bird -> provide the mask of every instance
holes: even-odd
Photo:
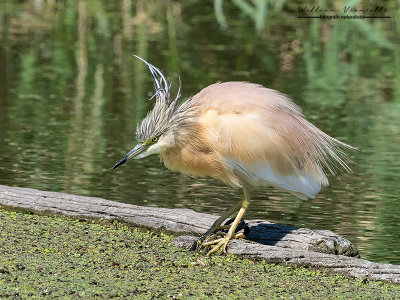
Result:
[[[153,154],[158,154],[161,160],[168,169],[194,177],[211,177],[221,181],[233,188],[241,188],[244,196],[235,205],[220,216],[214,223],[193,245],[191,250],[210,249],[207,256],[217,252],[225,253],[230,240],[244,236],[235,232],[250,203],[250,189],[266,187],[273,187],[292,194],[301,199],[315,198],[322,188],[328,185],[327,174],[337,175],[339,171],[351,172],[347,150],[355,148],[328,135],[306,120],[301,109],[289,97],[278,91],[259,84],[242,81],[219,82],[209,85],[193,96],[181,101],[181,81],[179,77],[179,87],[176,97],[171,97],[171,87],[161,70],[143,59],[134,55],[147,65],[153,80],[155,92],[151,100],[155,98],[155,103],[153,108],[136,128],[136,139],[138,143],[112,167],[112,171],[131,159],[141,159]],[[222,225],[224,221],[237,212],[236,216],[229,225]],[[226,229],[221,237],[212,239],[221,229]]]

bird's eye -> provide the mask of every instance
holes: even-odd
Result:
[[[156,143],[158,141],[158,137],[153,137],[152,140],[153,143]]]

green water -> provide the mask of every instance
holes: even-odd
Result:
[[[342,20],[298,19],[295,4],[284,4],[282,8],[258,8],[253,15],[235,1],[223,1],[222,16],[218,0],[214,2],[196,1],[74,1],[56,2],[38,1],[5,1],[0,7],[0,184],[94,196],[134,204],[172,208],[185,207],[198,211],[219,214],[237,201],[241,194],[211,179],[198,179],[172,173],[161,165],[158,157],[149,157],[140,161],[132,161],[112,172],[109,168],[135,145],[135,127],[154,104],[147,99],[153,94],[151,78],[144,64],[131,55],[139,55],[162,69],[175,84],[181,76],[183,99],[216,81],[241,80],[256,82],[288,94],[303,110],[308,119],[327,133],[361,150],[351,153],[353,174],[330,178],[330,187],[323,189],[315,200],[304,201],[273,189],[255,190],[246,218],[259,218],[290,225],[331,230],[348,238],[357,245],[364,259],[400,264],[400,60],[398,7],[388,7],[388,19]]]

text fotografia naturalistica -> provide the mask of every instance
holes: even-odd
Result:
[[[301,15],[297,18],[318,18],[326,20],[352,19],[357,19],[380,18],[392,18],[389,16],[383,15],[389,11],[386,7],[382,6],[366,7],[362,9],[350,6],[345,6],[341,9],[333,8],[326,8],[319,6],[299,6],[298,11]]]

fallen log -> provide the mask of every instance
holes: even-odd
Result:
[[[238,255],[242,255],[265,260],[272,263],[294,266],[303,266],[322,269],[335,273],[372,280],[380,280],[400,283],[400,266],[388,264],[375,263],[359,258],[357,248],[348,240],[327,230],[314,230],[283,225],[260,220],[245,221],[250,230],[245,240],[234,240],[230,242],[227,252]],[[146,207],[116,202],[94,197],[88,197],[26,188],[12,187],[0,185],[0,205],[33,211],[52,214],[56,213],[75,217],[115,219],[135,225],[152,229],[163,230],[177,234],[185,234],[174,239],[174,245],[182,247],[188,247],[196,240],[196,236],[205,232],[218,217],[213,215],[195,212],[189,209],[173,209]]]

